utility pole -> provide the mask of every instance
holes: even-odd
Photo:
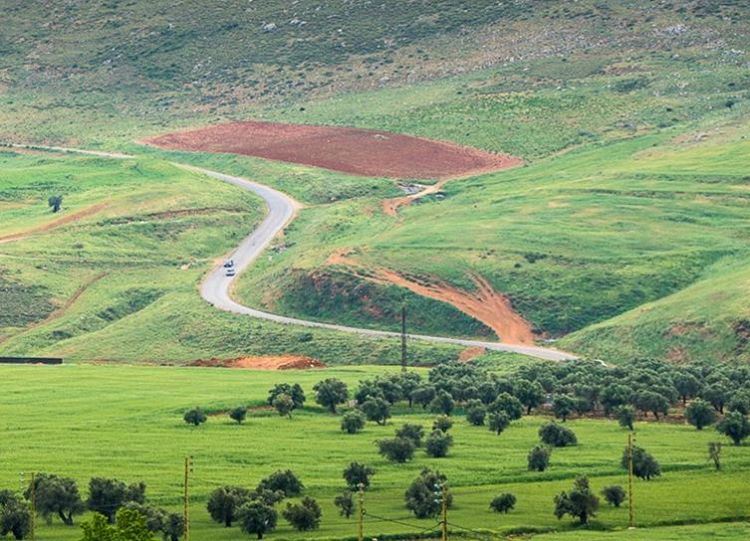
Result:
[[[192,472],[192,468],[193,464],[192,457],[185,457],[184,466],[184,484],[183,507],[184,531],[184,541],[190,541],[190,529],[189,506],[189,477]]]
[[[402,304],[401,313],[401,361],[402,371],[404,374],[407,370],[407,354],[406,331],[406,304],[405,300]]]
[[[36,494],[35,477],[35,473],[31,472],[30,476],[31,480],[30,489],[30,512],[31,516],[30,525],[30,540],[35,541],[35,529],[36,507]]]
[[[633,496],[633,444],[634,438],[631,431],[628,435],[628,449],[627,453],[628,459],[628,490],[629,512],[629,528],[635,528],[635,524]]]
[[[364,541],[364,516],[365,512],[364,505],[364,484],[359,482],[358,487],[358,541]]]
[[[448,541],[448,530],[447,513],[448,509],[447,486],[444,482],[441,487],[441,541]]]

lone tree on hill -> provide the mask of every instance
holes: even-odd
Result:
[[[490,507],[494,512],[506,514],[514,508],[516,503],[516,498],[513,494],[509,493],[504,493],[495,497],[490,503]]]
[[[353,462],[343,471],[343,477],[346,482],[348,487],[354,490],[358,489],[361,484],[364,489],[370,487],[370,477],[376,472],[373,468],[364,464]]]
[[[87,506],[89,510],[99,513],[105,516],[110,524],[114,524],[117,511],[127,503],[132,502],[143,504],[145,501],[145,495],[146,485],[142,483],[127,485],[123,482],[115,479],[97,478],[90,478],[89,487],[89,497],[87,502]]]
[[[247,534],[256,535],[258,539],[262,539],[265,534],[272,531],[276,528],[278,517],[276,510],[271,506],[259,501],[251,501],[246,503],[239,509],[238,518],[241,530]]]
[[[28,504],[22,500],[12,492],[7,490],[2,490],[0,493],[0,536],[4,538],[8,533],[12,534],[14,539],[19,540],[26,539],[31,530],[32,518],[31,512]]]
[[[421,447],[422,441],[424,431],[423,426],[415,424],[410,424],[408,423],[403,425],[398,429],[396,431],[396,437],[401,438],[409,439],[414,443],[415,447]]]
[[[48,197],[48,205],[52,210],[53,213],[58,213],[61,209],[63,199],[63,195],[56,195]]]
[[[410,440],[405,438],[395,438],[391,439],[384,439],[376,442],[378,446],[380,454],[390,461],[398,463],[403,463],[409,460],[413,457],[415,449],[414,443]]]
[[[346,490],[339,495],[334,498],[334,504],[339,510],[339,514],[343,517],[348,519],[354,514],[355,510],[354,496],[352,491]]]
[[[361,404],[360,408],[367,418],[369,420],[375,422],[380,425],[385,425],[391,416],[390,409],[390,404],[382,398],[378,397],[370,397]]]
[[[502,412],[491,413],[489,417],[489,429],[499,435],[509,426],[510,420],[506,413],[501,411]]]
[[[694,426],[699,430],[714,423],[716,419],[716,413],[709,403],[701,399],[697,399],[688,405],[685,411],[686,418],[690,424]]]
[[[594,517],[599,506],[599,499],[591,490],[587,477],[579,477],[575,480],[573,489],[569,492],[563,492],[554,498],[555,507],[554,514],[559,519],[566,515],[577,518],[582,525],[588,524],[589,518]]]
[[[551,450],[545,446],[537,445],[529,453],[527,457],[529,471],[534,471],[543,472],[548,468],[551,454]]]
[[[601,492],[602,495],[609,504],[615,507],[619,508],[623,501],[625,500],[626,494],[625,490],[619,485],[611,485],[603,488]]]
[[[251,500],[251,491],[243,487],[227,485],[216,489],[208,496],[207,509],[211,517],[215,522],[224,524],[225,527],[231,527],[233,523],[237,518],[239,509],[243,504]]]
[[[320,507],[316,501],[309,497],[305,497],[297,504],[287,503],[286,509],[282,513],[283,517],[298,531],[310,531],[319,528],[322,513]]]
[[[241,425],[246,418],[247,414],[247,407],[238,407],[233,409],[229,413],[229,417],[236,422]]]
[[[442,499],[445,495],[447,507],[451,507],[453,499],[451,492],[444,487],[447,480],[445,476],[438,471],[433,471],[425,467],[420,474],[411,484],[405,493],[405,500],[407,509],[411,510],[417,518],[421,519],[435,517],[439,514],[442,506]]]
[[[366,424],[366,417],[360,410],[349,410],[342,416],[341,425],[341,430],[350,434],[354,434],[362,430]]]
[[[623,428],[627,428],[632,431],[634,429],[634,425],[636,417],[636,413],[634,408],[629,405],[624,405],[617,408],[616,413],[618,422]]]
[[[194,426],[198,426],[206,422],[207,418],[206,414],[199,408],[195,408],[188,411],[184,414],[183,418],[186,423]]]
[[[717,425],[717,430],[721,433],[731,438],[735,445],[741,445],[742,441],[750,435],[750,423],[747,417],[736,411],[728,413]]]
[[[280,394],[274,398],[273,402],[273,406],[281,417],[285,416],[291,419],[292,415],[292,411],[296,408],[293,400],[291,396],[287,394]]]
[[[331,413],[336,413],[337,405],[342,404],[348,399],[348,389],[345,383],[335,378],[328,378],[315,384],[313,389],[316,393],[316,402],[322,406],[328,408]]]
[[[541,441],[546,444],[556,447],[560,447],[573,446],[577,444],[577,439],[574,432],[567,427],[561,426],[554,422],[550,422],[539,428],[539,434]]]
[[[633,446],[632,451],[633,472],[635,476],[648,481],[653,478],[661,475],[661,469],[659,464],[650,453],[641,447]],[[628,469],[629,457],[629,449],[626,447],[623,453],[621,461],[621,465],[624,469]]]

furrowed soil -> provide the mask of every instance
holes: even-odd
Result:
[[[351,128],[249,121],[214,126],[162,135],[145,140],[147,144],[166,149],[240,154],[324,168],[363,176],[405,179],[448,179],[499,170],[521,164],[521,160],[511,156],[492,153],[451,143],[382,131]]]

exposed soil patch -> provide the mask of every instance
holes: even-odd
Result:
[[[467,363],[476,358],[486,353],[486,349],[482,347],[474,346],[476,347],[469,347],[465,349],[460,352],[458,357],[458,361],[462,363]]]
[[[438,279],[403,275],[384,267],[370,268],[340,252],[336,252],[328,258],[327,264],[346,265],[364,279],[383,284],[391,284],[406,288],[419,295],[445,302],[476,319],[492,329],[503,343],[526,345],[534,345],[534,337],[531,324],[513,310],[510,300],[494,290],[489,282],[479,275],[470,276],[477,287],[477,292],[463,291]]]
[[[70,223],[78,221],[98,213],[109,205],[106,203],[100,203],[70,214],[65,215],[59,218],[40,226],[34,227],[18,233],[0,236],[0,244],[23,239],[35,234],[47,231],[61,227]]]
[[[322,368],[326,368],[325,364],[311,357],[290,355],[284,355],[280,356],[255,356],[224,360],[220,359],[200,360],[190,363],[191,366],[232,368],[245,369],[268,370],[293,370]]]
[[[520,164],[520,159],[445,142],[381,131],[342,127],[301,125],[266,122],[249,121],[226,124],[167,134],[147,139],[145,143],[168,149],[240,154],[319,167],[358,175],[404,179],[448,179],[497,170]]]

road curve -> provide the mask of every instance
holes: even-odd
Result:
[[[237,271],[235,276],[229,278],[220,262],[207,274],[200,287],[200,293],[204,300],[221,310],[287,325],[326,329],[374,338],[400,338],[400,333],[352,327],[282,316],[244,306],[233,300],[230,294],[233,281],[259,257],[279,232],[291,222],[301,206],[291,197],[270,187],[243,178],[173,162],[175,166],[231,184],[254,193],[265,201],[268,213],[261,223],[228,257],[234,260]],[[549,348],[507,344],[496,342],[414,334],[407,334],[409,339],[435,343],[451,344],[468,347],[480,347],[490,350],[516,353],[541,359],[560,361],[577,359],[576,355]],[[67,152],[120,159],[130,159],[136,156],[123,154],[59,147],[50,147],[12,144],[11,147]]]

